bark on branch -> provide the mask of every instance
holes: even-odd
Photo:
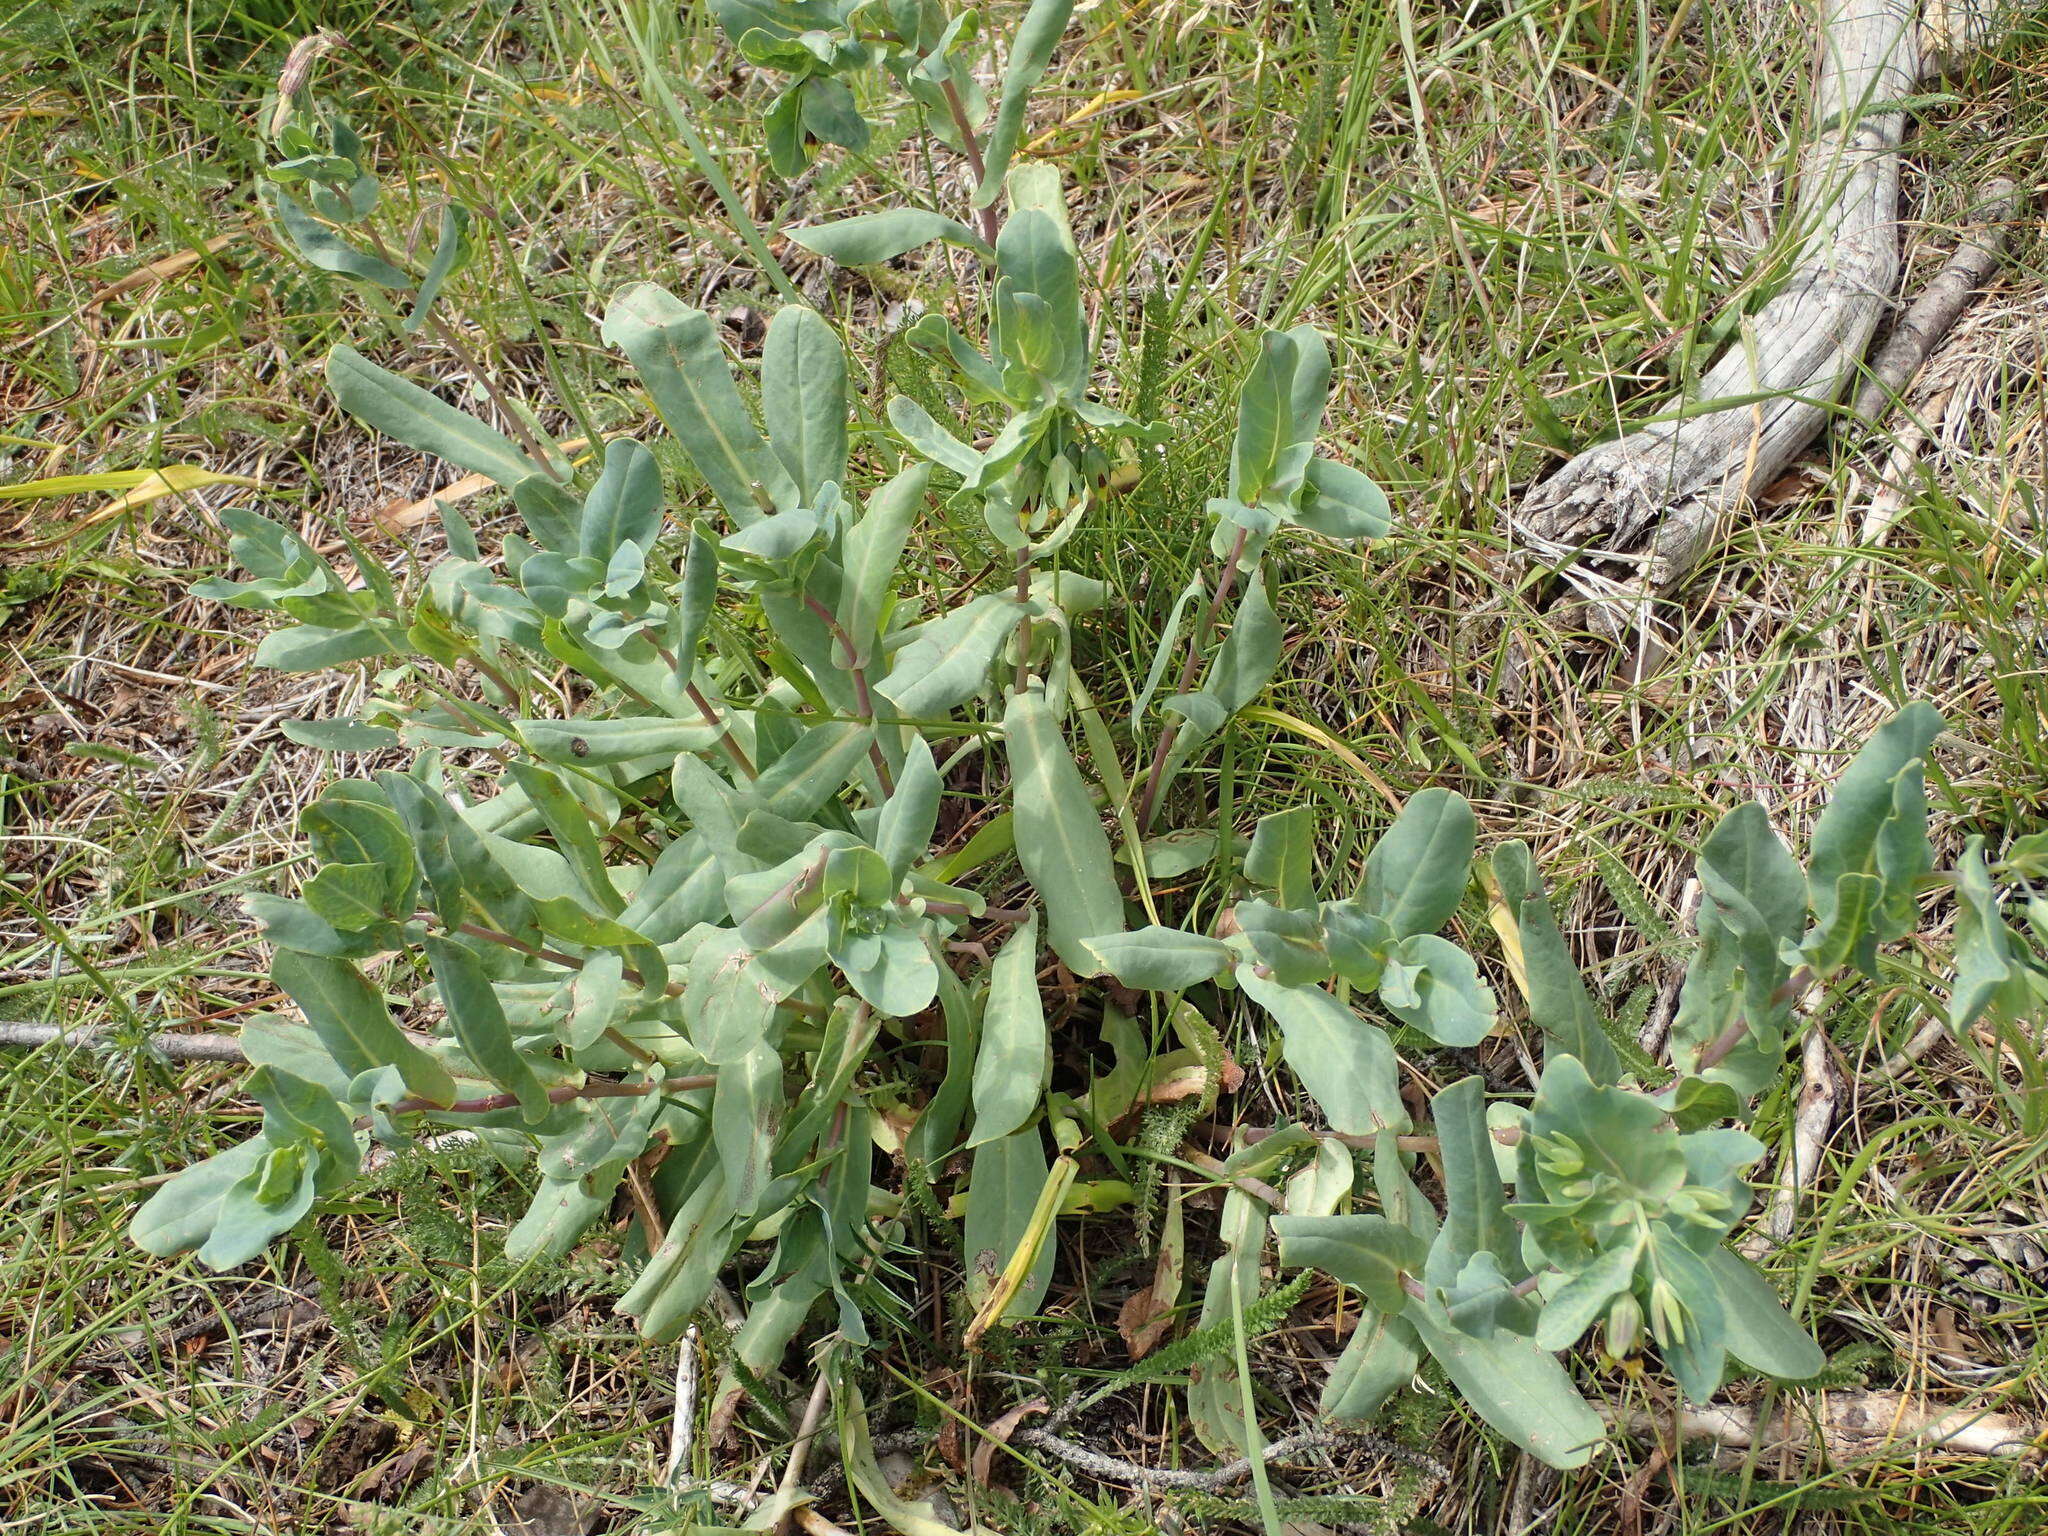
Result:
[[[1635,595],[1665,591],[1693,567],[1721,526],[1813,440],[1856,373],[1892,292],[1899,268],[1897,212],[1903,112],[1883,108],[1908,96],[1918,77],[1918,33],[1913,0],[1828,0],[1811,141],[1799,157],[1792,219],[1801,239],[1789,279],[1744,323],[1740,336],[1707,374],[1684,419],[1660,421],[1586,450],[1527,495],[1515,522],[1528,549],[1549,562],[1601,562]]]

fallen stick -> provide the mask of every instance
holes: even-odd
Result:
[[[30,1049],[54,1043],[90,1048],[108,1043],[114,1032],[102,1026],[67,1026],[19,1022],[0,1022],[0,1048]],[[150,1046],[172,1061],[241,1063],[246,1060],[237,1038],[221,1033],[184,1034],[153,1033],[148,1037]]]
[[[1870,378],[1856,398],[1855,411],[1862,420],[1876,421],[1890,401],[1896,399],[1992,275],[2007,243],[2007,227],[2017,211],[2016,189],[2010,180],[1996,177],[1985,184],[1966,231],[1952,257],[1905,316],[1873,364]],[[1929,401],[1905,423],[1891,449],[1857,533],[1859,544],[1881,545],[1905,509],[1908,496],[1907,477],[1944,412],[1950,393],[1944,392]]]
[[[2012,180],[1998,176],[1984,183],[1955,251],[1891,332],[1868,369],[1868,377],[1855,397],[1851,412],[1860,421],[1875,422],[1901,392],[1997,269],[2017,207],[2016,187]]]
[[[1893,105],[1909,95],[1919,75],[1918,33],[1912,0],[1830,0],[1821,32],[1815,136],[1800,156],[1792,224],[1803,233],[1788,279],[1744,324],[1740,338],[1709,371],[1682,420],[1662,420],[1586,450],[1528,493],[1515,520],[1517,533],[1533,554],[1562,565],[1581,560],[1607,564],[1606,582],[1639,599],[1672,587],[1702,556],[1721,524],[1817,437],[1860,363],[1895,283],[1899,265],[1897,215],[1904,114]],[[1614,605],[1625,624],[1633,604]]]
[[[1895,1450],[1938,1450],[1960,1456],[2005,1458],[2020,1456],[2031,1449],[2043,1430],[2013,1415],[1927,1403],[1895,1392],[1819,1392],[1803,1399],[1798,1410],[1789,1404],[1765,1420],[1752,1405],[1710,1404],[1681,1410],[1675,1427],[1682,1438],[1710,1440],[1729,1450],[1798,1450],[1811,1447],[1817,1433],[1823,1450],[1836,1459],[1864,1458]],[[1602,1405],[1600,1411],[1612,1426],[1632,1435],[1661,1440],[1673,1427],[1669,1414]]]
[[[1793,1146],[1783,1168],[1781,1180],[1761,1221],[1740,1246],[1745,1256],[1754,1260],[1790,1238],[1802,1192],[1811,1187],[1817,1174],[1822,1153],[1835,1121],[1843,1084],[1825,1030],[1809,1025],[1802,1057],[1802,1085],[1794,1120]]]

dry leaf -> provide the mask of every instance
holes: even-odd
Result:
[[[1050,1411],[1048,1401],[1041,1396],[1013,1407],[987,1427],[972,1457],[972,1475],[977,1485],[988,1486],[991,1480],[993,1455],[998,1446],[1006,1443],[1026,1417]]]

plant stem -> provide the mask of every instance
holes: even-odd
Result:
[[[1029,909],[986,906],[979,915],[980,919],[1014,926],[1026,922],[1031,916]],[[926,912],[937,915],[971,917],[977,916],[967,904],[940,900],[926,900],[924,904]]]
[[[807,593],[803,597],[804,604],[826,627],[841,649],[854,692],[856,716],[872,727],[875,715],[866,669],[850,636],[836,618],[819,600]],[[885,796],[895,794],[895,780],[879,742],[870,740],[869,754]]]
[[[743,776],[751,779],[757,776],[757,771],[749,755],[733,734],[730,728],[693,680],[686,680],[684,685],[686,694],[698,709],[707,723],[720,731],[719,744]]]
[[[439,317],[429,313],[426,322],[437,338],[454,353],[465,368],[491,398],[508,427],[528,454],[548,477],[558,483],[564,483],[565,478],[555,467],[548,449],[527,424],[479,361],[459,338],[456,332]]]
[[[964,103],[954,82],[948,77],[943,83],[942,89],[956,129],[960,136],[964,153],[975,180],[977,195],[986,177],[986,167],[980,144],[969,120]],[[999,228],[993,204],[977,209],[977,219],[983,239],[992,247],[998,239]]]
[[[1022,693],[1029,682],[1030,658],[1034,626],[1028,612],[1023,612],[1019,622],[1018,635],[1019,653],[1015,681],[1015,691]],[[1031,563],[1028,547],[1017,551],[1015,559],[1015,577],[1016,599],[1022,611],[1030,601]]]
[[[1702,1048],[1691,1070],[1694,1074],[1703,1073],[1722,1062],[1738,1048],[1749,1033],[1750,1023],[1746,1016],[1738,1016]],[[1797,997],[1814,983],[1815,978],[1810,968],[1802,967],[1795,971],[1773,992],[1771,1000],[1774,1004],[1788,1002]],[[1662,1088],[1669,1088],[1687,1074],[1681,1069]]]
[[[1211,599],[1192,633],[1175,692],[1186,693],[1192,685],[1203,647],[1235,582],[1250,530],[1240,528],[1226,559]],[[1183,722],[1176,717],[1163,728],[1150,764],[1135,823],[1140,834],[1146,831],[1156,810],[1166,764]]]
[[[651,1092],[677,1093],[714,1086],[717,1078],[710,1073],[663,1079],[660,1083],[633,1083],[598,1078],[577,1086],[561,1085],[547,1090],[547,1099],[554,1105],[578,1100],[643,1096]],[[394,1115],[426,1112],[449,1113],[487,1113],[517,1106],[518,1096],[507,1091],[470,1100],[460,1100],[444,1105],[425,1098],[410,1097],[396,1101],[388,1111]]]
[[[655,650],[682,685],[685,693],[708,725],[720,732],[719,744],[743,776],[751,779],[756,776],[756,769],[749,756],[712,703],[703,693],[677,656],[659,642],[655,642]]]
[[[455,931],[463,935],[510,948],[534,958],[580,971],[587,964],[582,958],[528,943],[512,935],[466,922],[457,925]],[[647,984],[644,975],[632,967],[622,967],[621,976],[627,981],[644,989]],[[682,996],[685,987],[679,982],[670,982],[664,988],[665,996]]]

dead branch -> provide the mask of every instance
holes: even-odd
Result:
[[[103,1026],[72,1027],[26,1022],[0,1022],[0,1048],[30,1049],[54,1043],[86,1048],[106,1045],[112,1038],[112,1032]],[[218,1033],[186,1034],[154,1033],[149,1036],[150,1047],[172,1061],[241,1063],[246,1059],[236,1037]]]
[[[1583,452],[1526,496],[1516,522],[1527,548],[1548,561],[1596,561],[1618,596],[1646,597],[1669,588],[1696,564],[1718,529],[1818,435],[1863,357],[1894,286],[1899,262],[1897,216],[1903,112],[1886,106],[1908,96],[1918,77],[1918,35],[1912,0],[1830,0],[1821,34],[1817,110],[1823,114],[1799,159],[1792,225],[1801,235],[1789,278],[1744,325],[1741,337],[1710,370],[1682,419],[1662,420]]]
[[[2042,1433],[2041,1428],[2009,1414],[1929,1403],[1899,1392],[1868,1391],[1814,1393],[1762,1420],[1754,1405],[1710,1404],[1680,1411],[1676,1426],[1682,1438],[1710,1440],[1729,1450],[1809,1450],[1818,1436],[1821,1449],[1834,1460],[1864,1458],[1905,1450],[1937,1450],[1958,1456],[2008,1458],[2026,1454]],[[1659,1440],[1672,1428],[1669,1413],[1601,1406],[1600,1412],[1614,1427],[1635,1436]]]
[[[1829,1134],[1833,1128],[1844,1085],[1825,1030],[1809,1025],[1802,1058],[1802,1087],[1794,1119],[1794,1138],[1790,1156],[1785,1160],[1781,1180],[1761,1221],[1741,1246],[1746,1256],[1754,1259],[1786,1241],[1791,1234],[1801,1194],[1813,1184]]]

